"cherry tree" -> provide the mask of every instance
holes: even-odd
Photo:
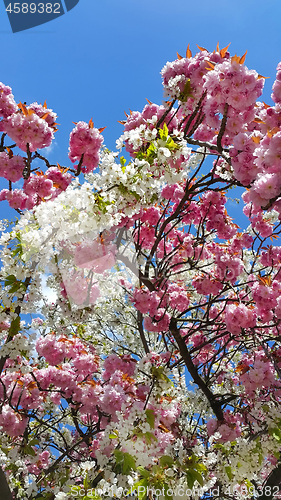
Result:
[[[103,144],[102,129],[96,129],[93,122],[78,122],[70,135],[69,152],[72,168],[50,163],[43,151],[53,142],[57,115],[45,104],[16,104],[11,88],[0,83],[1,146],[0,151],[0,175],[9,182],[0,194],[18,214],[15,224],[2,223],[0,393],[1,461],[0,486],[1,498],[61,500],[71,498],[161,498],[271,498],[280,494],[281,354],[281,249],[278,243],[281,225],[281,62],[272,88],[272,106],[260,101],[265,77],[245,67],[245,55],[231,57],[227,47],[210,52],[201,47],[194,57],[188,45],[186,56],[169,63],[161,70],[166,101],[162,106],[148,101],[142,112],[131,112],[125,117],[123,134],[117,141],[117,152],[110,152]],[[242,188],[243,213],[248,219],[248,227],[242,230],[225,209],[231,188]],[[53,302],[44,297],[45,282],[54,294]]]

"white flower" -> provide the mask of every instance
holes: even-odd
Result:
[[[144,136],[146,140],[151,141],[155,139],[157,135],[157,129],[152,129],[154,130],[147,129],[146,131],[145,129],[145,133]]]
[[[55,495],[55,500],[65,500],[69,497],[68,496],[67,494],[63,492],[60,492]]]
[[[171,156],[171,153],[169,149],[164,147],[160,147],[158,150],[158,158],[160,161],[164,161]]]
[[[10,233],[3,233],[1,236],[0,240],[0,244],[2,245],[6,243],[8,240],[9,242],[10,237]]]
[[[120,138],[116,140],[116,147],[118,150],[122,150],[122,148],[124,145],[124,144],[122,136]]]

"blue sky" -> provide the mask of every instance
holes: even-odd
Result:
[[[108,126],[103,133],[106,144],[112,150],[115,146],[115,141],[122,132],[122,126],[116,121],[124,119],[124,110],[141,110],[146,103],[145,98],[160,104],[163,98],[160,71],[166,62],[175,58],[177,51],[184,56],[188,42],[194,54],[197,44],[213,51],[219,41],[222,48],[231,42],[231,53],[243,54],[248,49],[246,61],[247,66],[270,78],[266,83],[264,100],[269,103],[276,65],[281,59],[281,36],[280,29],[281,7],[280,0],[234,0],[217,1],[163,0],[82,0],[68,13],[48,23],[26,31],[13,34],[10,27],[3,0],[0,0],[0,41],[2,49],[1,81],[12,88],[17,102],[44,102],[58,114],[59,127],[50,160],[66,166],[71,166],[67,156],[69,134],[75,121],[88,121],[92,117],[96,127]],[[6,202],[1,202],[2,216],[6,216]],[[1,179],[0,187],[7,187],[6,181]]]

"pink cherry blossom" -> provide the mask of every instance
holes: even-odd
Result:
[[[103,142],[103,138],[98,129],[84,122],[78,122],[76,126],[70,135],[69,156],[70,160],[74,163],[76,161],[80,161],[83,154],[83,159],[82,164],[83,168],[83,172],[87,173],[90,172],[98,167],[99,160],[100,158],[99,153],[101,146]]]

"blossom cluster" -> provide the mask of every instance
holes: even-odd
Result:
[[[2,83],[0,85],[0,116],[6,118],[17,111],[17,106],[12,93],[12,89],[8,86],[7,86]]]
[[[24,105],[22,113],[21,111],[11,114],[0,122],[0,131],[8,134],[9,136],[21,150],[26,151],[26,145],[29,144],[29,150],[33,152],[37,149],[41,149],[50,146],[54,137],[52,125],[50,126],[45,118],[41,117],[30,107],[26,108]]]
[[[278,242],[281,220],[281,159],[280,63],[273,87],[273,106],[258,102],[265,78],[244,65],[245,57],[231,56],[227,49],[211,52],[202,48],[193,58],[189,47],[185,56],[166,64],[161,73],[168,101],[161,106],[149,102],[141,112],[130,112],[115,151],[101,150],[104,138],[92,122],[78,122],[70,135],[69,157],[74,169],[52,165],[38,150],[50,145],[56,128],[56,114],[44,104],[16,105],[10,88],[0,85],[0,129],[16,143],[5,147],[3,135],[0,156],[0,175],[10,183],[0,194],[0,200],[6,200],[21,213],[15,227],[1,235],[2,256],[0,307],[1,375],[0,394],[1,460],[15,497],[31,500],[39,495],[66,499],[72,486],[85,493],[93,481],[106,489],[117,484],[125,488],[136,485],[167,488],[202,486],[201,497],[208,496],[215,486],[241,489],[244,484],[262,485],[278,465],[280,442],[281,355],[280,336],[281,302],[281,251]],[[241,230],[228,213],[228,193],[232,187],[246,188],[242,196],[243,211],[249,222],[248,230]],[[11,184],[23,180],[20,190]],[[131,159],[121,156],[123,147]],[[36,166],[41,161],[44,171]]]
[[[92,171],[98,167],[100,157],[99,152],[103,142],[103,138],[100,133],[98,129],[94,128],[92,121],[88,124],[84,122],[78,122],[73,130],[70,135],[69,156],[70,160],[74,163],[76,161],[80,162],[81,161],[83,166],[82,170],[84,173],[88,173]]]

